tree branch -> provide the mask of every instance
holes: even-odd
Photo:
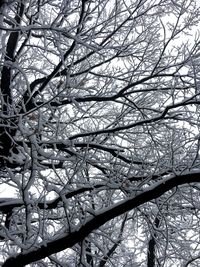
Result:
[[[99,212],[95,216],[89,220],[77,230],[69,234],[64,235],[61,237],[51,241],[44,243],[46,244],[41,243],[39,249],[38,246],[27,252],[19,254],[14,257],[11,257],[5,261],[2,267],[9,267],[16,266],[21,267],[32,262],[40,260],[54,253],[56,253],[73,246],[77,243],[80,242],[90,234],[94,230],[98,228],[110,220],[141,205],[159,197],[171,189],[180,185],[191,183],[200,182],[200,172],[195,172],[187,174],[178,176],[173,176],[162,180],[151,186],[147,189],[138,195],[123,201]]]

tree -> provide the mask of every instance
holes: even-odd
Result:
[[[109,266],[199,266],[200,260],[199,218],[200,214],[199,184],[200,180],[199,135],[200,74],[199,61],[200,42],[198,30],[200,11],[194,0],[129,0],[103,0],[99,1],[87,0],[28,0],[5,0],[0,2],[1,58],[0,166],[1,182],[0,215],[1,221],[0,236],[1,266],[90,266],[98,267]],[[3,189],[7,194],[6,198]]]

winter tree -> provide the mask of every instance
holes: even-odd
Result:
[[[0,261],[2,267],[39,266],[101,267],[106,266],[126,267],[185,266],[192,267],[200,265],[200,237],[199,233],[200,217],[200,68],[200,37],[198,31],[200,11],[195,0],[37,0],[1,0],[0,5],[0,29],[1,41],[0,76],[1,80],[0,103],[0,221]]]

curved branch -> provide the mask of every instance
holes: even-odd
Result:
[[[114,243],[112,247],[107,251],[106,255],[104,255],[104,256],[101,260],[99,264],[99,267],[104,267],[107,262],[112,254],[114,253],[117,248],[121,243],[122,241],[122,237],[125,225],[127,218],[127,212],[124,219],[125,220],[123,220],[121,225],[120,230],[116,243]]]
[[[65,53],[63,56],[63,60],[61,60],[55,68],[48,76],[44,78],[40,78],[39,81],[43,82],[42,83],[40,87],[30,96],[30,92],[28,91],[26,91],[23,97],[23,100],[25,104],[26,110],[28,111],[35,107],[35,104],[33,100],[38,94],[44,90],[44,89],[52,79],[53,78],[54,78],[59,71],[63,65],[63,61],[65,61],[70,54],[71,54],[75,47],[77,42],[75,38],[74,40],[69,48]],[[83,0],[82,4],[79,21],[77,27],[76,35],[78,35],[80,33],[83,16],[83,15],[85,11],[85,4]],[[31,91],[35,88],[33,87],[31,87]],[[38,80],[35,80],[36,84],[37,84]],[[22,107],[21,112],[23,112],[23,108]],[[34,82],[33,81],[32,86],[33,86]]]
[[[73,140],[80,137],[91,136],[107,133],[113,133],[119,131],[121,131],[133,128],[137,126],[141,126],[142,125],[151,123],[156,122],[162,119],[174,119],[174,116],[170,116],[166,117],[167,114],[169,110],[184,106],[195,104],[199,104],[200,102],[200,101],[192,99],[194,98],[194,96],[190,98],[172,105],[166,106],[164,110],[162,112],[161,110],[161,115],[151,118],[133,123],[127,125],[110,128],[106,129],[98,130],[98,131],[82,133],[74,135],[70,137],[69,136],[69,140]]]
[[[5,261],[2,267],[9,267],[16,266],[21,267],[32,262],[40,260],[50,255],[71,247],[80,242],[90,234],[94,230],[98,228],[110,220],[141,205],[159,197],[171,189],[180,185],[197,182],[200,182],[200,172],[192,172],[187,174],[178,176],[172,176],[168,178],[162,180],[151,186],[143,192],[139,194],[112,206],[112,207],[97,212],[95,216],[90,219],[83,225],[78,229],[73,232],[64,235],[54,240],[45,243],[41,243],[40,247],[36,247],[29,251],[28,252],[19,254],[14,257],[11,257]]]

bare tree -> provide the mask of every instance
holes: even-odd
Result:
[[[200,258],[200,240],[199,236],[200,212],[199,184],[200,180],[199,134],[200,74],[199,62],[200,54],[200,42],[198,30],[200,12],[195,0],[103,0],[99,1],[87,0],[5,0],[0,3],[1,66],[0,119],[0,169],[1,179],[0,218],[1,222],[0,235],[0,255],[1,266],[76,266],[94,267],[113,266],[149,266],[199,266]]]

